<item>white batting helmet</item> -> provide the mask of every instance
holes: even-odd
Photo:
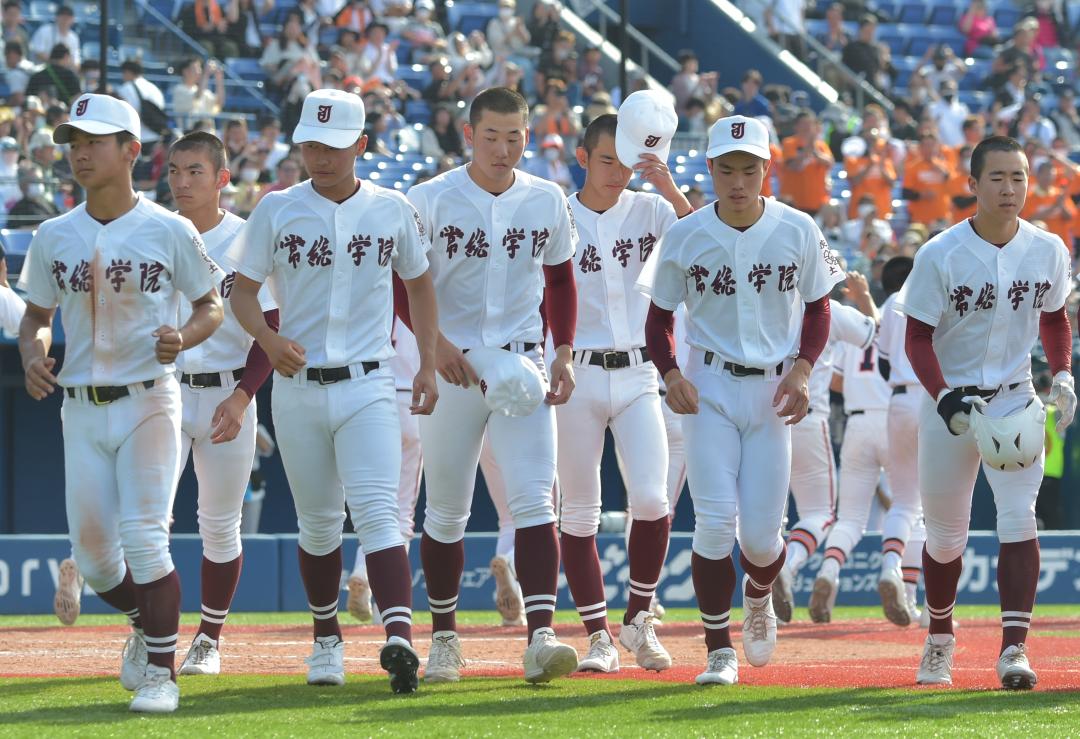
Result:
[[[980,404],[975,404],[970,415],[970,425],[979,451],[985,463],[995,469],[1005,471],[1016,471],[1029,468],[1036,463],[1043,452],[1044,445],[1046,413],[1045,407],[1037,397],[1033,397],[1025,408],[1009,416],[994,418],[987,416]]]
[[[500,348],[480,348],[468,351],[466,358],[473,366],[481,380],[480,387],[490,410],[508,416],[520,417],[530,415],[544,399],[547,389],[547,383],[535,363],[526,357]]]

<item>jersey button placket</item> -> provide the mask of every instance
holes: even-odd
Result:
[[[734,265],[734,277],[736,285],[737,308],[736,317],[740,337],[747,337],[742,342],[742,353],[741,362],[749,365],[755,353],[749,338],[755,336],[758,329],[756,325],[756,308],[753,288],[745,281],[745,277],[749,274],[754,255],[750,254],[750,244],[740,234],[735,240],[732,250]],[[723,265],[718,263],[717,269],[721,269]]]
[[[331,280],[329,300],[329,312],[326,341],[327,365],[336,365],[344,363],[346,355],[347,323],[351,281],[351,261],[346,255],[338,253],[338,245],[345,243],[348,220],[344,205],[338,205],[335,210],[329,236],[331,240]]]
[[[505,209],[496,198],[491,207],[491,217],[489,221],[492,233],[488,234],[489,247],[486,262],[487,277],[486,281],[484,315],[482,321],[482,337],[485,345],[492,346],[502,343],[501,330],[504,321],[504,312],[506,285],[508,280],[509,262],[506,251],[501,245],[501,234],[505,233],[508,226],[508,220],[500,211]],[[524,256],[519,250],[518,257]]]
[[[605,299],[608,308],[607,315],[608,328],[612,338],[610,348],[616,349],[629,343],[629,336],[626,301],[623,291],[623,267],[614,256],[613,249],[620,235],[617,230],[608,224],[614,220],[616,227],[620,219],[609,211],[597,218],[597,236],[603,250],[601,257]]]

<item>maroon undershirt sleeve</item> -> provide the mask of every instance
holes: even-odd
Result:
[[[663,379],[670,370],[678,368],[676,357],[676,344],[674,336],[674,312],[661,308],[654,303],[650,303],[645,325],[645,332],[646,346],[651,360]]]
[[[249,398],[253,398],[269,376],[272,370],[272,366],[266,354],[257,342],[253,342],[247,357],[242,377],[238,387],[248,394]],[[275,332],[279,331],[280,322],[278,309],[263,312],[268,326]]]
[[[830,309],[829,296],[826,295],[815,301],[806,303],[802,323],[802,329],[798,357],[807,361],[813,366],[826,346],[830,330]]]
[[[573,347],[577,317],[577,292],[573,272],[573,263],[571,259],[557,265],[543,265],[546,289],[545,300],[547,321],[555,348],[565,345]]]
[[[942,390],[948,389],[937,357],[933,347],[934,327],[908,315],[906,323],[905,351],[912,368],[920,382],[933,399],[937,399]]]
[[[393,288],[393,306],[396,316],[412,331],[412,326],[407,290],[402,279],[395,273],[392,274]]]
[[[1050,371],[1054,375],[1061,371],[1071,371],[1072,347],[1072,330],[1066,310],[1064,306],[1058,310],[1051,312],[1042,312],[1040,316],[1039,332]]]

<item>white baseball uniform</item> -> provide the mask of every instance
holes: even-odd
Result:
[[[60,308],[66,340],[64,365],[58,377],[65,394],[62,412],[68,526],[78,567],[92,589],[101,593],[117,587],[125,576],[125,560],[136,584],[151,583],[173,572],[168,540],[170,505],[179,467],[181,404],[173,364],[163,365],[156,360],[154,331],[161,325],[175,325],[181,294],[192,301],[211,293],[223,274],[206,252],[201,238],[188,221],[139,196],[134,208],[104,226],[87,213],[85,203],[41,225],[33,238],[19,282],[30,303],[45,309]]]
[[[674,412],[666,402],[660,402],[664,420],[668,452],[668,469],[666,477],[666,485],[669,504],[669,514],[674,515],[678,501],[686,485],[686,469],[685,440],[682,427],[682,417]],[[673,336],[676,348],[676,361],[680,367],[684,367],[689,358],[689,346],[686,341],[686,322],[685,307],[681,306],[675,313]],[[659,378],[662,396],[666,394],[663,378]]]
[[[834,520],[836,499],[836,468],[829,426],[830,407],[830,387],[838,344],[843,343],[865,350],[873,343],[876,327],[874,320],[852,307],[830,300],[830,334],[826,347],[812,369],[809,380],[809,410],[807,416],[791,428],[792,454],[790,487],[800,519],[791,529],[788,541],[800,543],[805,550],[788,570],[795,572],[805,559],[817,549]],[[789,547],[789,560],[795,560]]]
[[[601,214],[588,208],[574,195],[569,198],[581,246],[575,260],[578,306],[574,356],[576,387],[570,401],[556,409],[558,433],[558,471],[563,490],[560,529],[573,536],[585,537],[597,534],[601,509],[600,463],[608,427],[613,433],[632,518],[643,521],[656,521],[669,513],[666,485],[668,466],[665,428],[661,408],[657,371],[644,353],[644,324],[650,301],[633,287],[660,237],[678,219],[672,205],[658,195],[624,190],[615,205]]]
[[[241,554],[240,524],[241,510],[254,458],[257,428],[257,409],[254,397],[247,407],[238,436],[228,443],[212,444],[213,416],[218,405],[231,395],[241,378],[253,340],[236,320],[228,300],[236,274],[229,269],[225,253],[244,224],[244,220],[226,211],[220,223],[202,235],[208,254],[228,271],[217,288],[224,301],[224,320],[212,336],[198,346],[182,351],[176,362],[181,381],[182,406],[180,472],[186,465],[189,453],[193,455],[193,463],[198,485],[198,521],[204,556],[213,563],[231,562]],[[276,309],[265,285],[258,294],[263,312]],[[181,301],[179,325],[183,325],[191,315],[191,304]]]
[[[482,347],[507,347],[532,359],[546,376],[541,350],[542,324],[539,308],[544,292],[543,266],[561,264],[573,257],[577,238],[566,200],[558,186],[516,170],[514,185],[497,197],[481,189],[461,166],[412,188],[408,194],[431,238],[431,268],[439,306],[440,330],[451,343],[464,350]],[[437,542],[448,544],[462,540],[470,511],[476,468],[485,432],[489,433],[494,457],[500,469],[515,471],[506,478],[507,504],[519,529],[553,522],[552,489],[555,476],[555,418],[553,408],[544,402],[528,417],[510,417],[491,413],[478,386],[460,387],[438,378],[440,399],[434,413],[421,419],[420,428],[424,457],[427,497],[424,531]]]
[[[0,328],[12,336],[17,336],[21,320],[25,312],[25,302],[9,287],[0,285]]]
[[[367,554],[403,544],[397,500],[402,449],[394,376],[388,362],[395,354],[390,340],[393,319],[391,269],[408,281],[427,271],[426,241],[412,208],[402,195],[364,181],[353,195],[340,205],[316,193],[309,181],[266,196],[253,211],[246,226],[226,253],[240,274],[258,282],[267,282],[280,313],[280,333],[304,347],[308,365],[290,379],[275,373],[272,398],[278,443],[298,514],[300,547],[314,557],[329,554],[340,546],[347,501],[360,542]]]
[[[1018,231],[1005,248],[998,248],[980,238],[966,219],[935,237],[917,252],[913,270],[896,299],[896,310],[934,327],[933,346],[949,389],[972,386],[996,392],[984,410],[991,418],[1010,415],[1025,407],[1035,393],[1031,381],[1030,352],[1038,336],[1040,313],[1061,310],[1072,288],[1070,255],[1060,238],[1020,220]],[[980,460],[973,434],[952,435],[936,410],[936,400],[923,393],[919,430],[919,481],[927,530],[926,551],[935,561],[945,563],[960,557],[966,545],[972,493]],[[1006,472],[983,467],[995,497],[998,538],[1005,544],[1036,538],[1035,501],[1043,476],[1042,460],[1025,470]]]
[[[675,223],[664,236],[654,276],[639,283],[657,306],[669,311],[686,302],[690,356],[683,372],[699,391],[699,413],[683,417],[690,488],[696,516],[693,550],[707,559],[725,559],[733,549],[737,517],[741,553],[758,567],[773,564],[783,549],[781,531],[790,473],[791,438],[788,428],[772,406],[773,397],[798,348],[803,302],[820,300],[844,277],[817,225],[807,215],[774,200],[765,199],[763,216],[743,232],[720,221],[712,207],[703,208]],[[759,371],[757,375],[724,368],[725,363]]]

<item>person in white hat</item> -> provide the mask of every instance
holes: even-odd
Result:
[[[393,272],[405,282],[420,354],[420,366],[412,385],[412,413],[431,414],[438,396],[434,378],[437,312],[427,257],[428,241],[417,213],[402,195],[355,177],[356,158],[365,151],[364,106],[358,95],[336,90],[316,90],[307,95],[293,136],[312,179],[263,197],[226,255],[238,272],[230,301],[237,319],[264,349],[275,370],[272,400],[275,417],[291,419],[277,427],[277,439],[298,514],[300,570],[314,622],[314,642],[307,679],[309,684],[344,685],[344,649],[337,613],[342,565],[341,534],[347,502],[366,557],[372,590],[388,640],[379,655],[395,693],[415,692],[419,660],[411,645],[411,573],[400,528],[397,498],[401,459],[401,432],[390,360],[395,353],[391,343]],[[280,334],[268,326],[258,299],[259,286],[267,281],[279,308]]]
[[[745,573],[743,645],[747,660],[754,666],[766,665],[775,649],[776,623],[770,589],[786,559],[782,529],[789,482],[791,447],[790,427],[807,415],[809,373],[829,338],[829,292],[845,276],[815,222],[809,216],[760,193],[771,155],[767,128],[757,119],[735,116],[718,120],[710,130],[706,158],[718,200],[674,224],[663,238],[654,272],[638,282],[653,298],[646,324],[647,349],[667,385],[667,403],[683,416],[689,484],[695,510],[692,574],[705,632],[707,664],[697,683],[733,684],[738,680],[738,662],[729,634],[729,619],[736,582],[732,552],[737,537]],[[673,332],[674,310],[686,303],[690,352],[683,369],[677,365]]]
[[[575,359],[578,387],[568,403],[558,408],[558,473],[562,492],[561,545],[567,582],[590,641],[588,654],[579,662],[578,671],[618,672],[619,655],[608,624],[604,581],[595,541],[600,521],[601,499],[599,468],[607,428],[614,434],[633,519],[629,539],[630,595],[619,633],[619,643],[632,652],[639,667],[660,671],[671,666],[671,658],[656,637],[651,609],[667,548],[670,524],[667,488],[667,444],[656,370],[649,359],[644,332],[649,299],[634,289],[635,281],[655,258],[658,243],[670,226],[693,210],[667,172],[666,155],[678,124],[670,96],[643,90],[628,97],[616,115],[602,115],[589,124],[576,155],[587,175],[582,190],[569,198],[582,245],[575,260],[578,306]],[[637,192],[627,189],[636,171],[660,193]]]
[[[133,630],[124,649],[120,678],[125,688],[135,691],[131,711],[174,712],[179,700],[174,665],[180,610],[180,582],[170,557],[168,535],[172,494],[179,471],[181,403],[173,365],[178,354],[203,342],[222,323],[222,306],[216,287],[223,273],[207,255],[200,236],[190,222],[143,198],[132,189],[132,167],[140,152],[138,113],[127,103],[105,95],[82,94],[71,107],[71,119],[54,129],[54,142],[69,145],[74,178],[86,191],[86,202],[40,226],[31,244],[20,280],[28,304],[19,335],[28,394],[40,401],[62,386],[66,508],[75,561],[87,584],[107,603],[129,617]],[[49,356],[54,314],[59,306],[66,338],[65,366],[54,376],[55,359]],[[176,328],[180,295],[191,302],[190,318]]]

